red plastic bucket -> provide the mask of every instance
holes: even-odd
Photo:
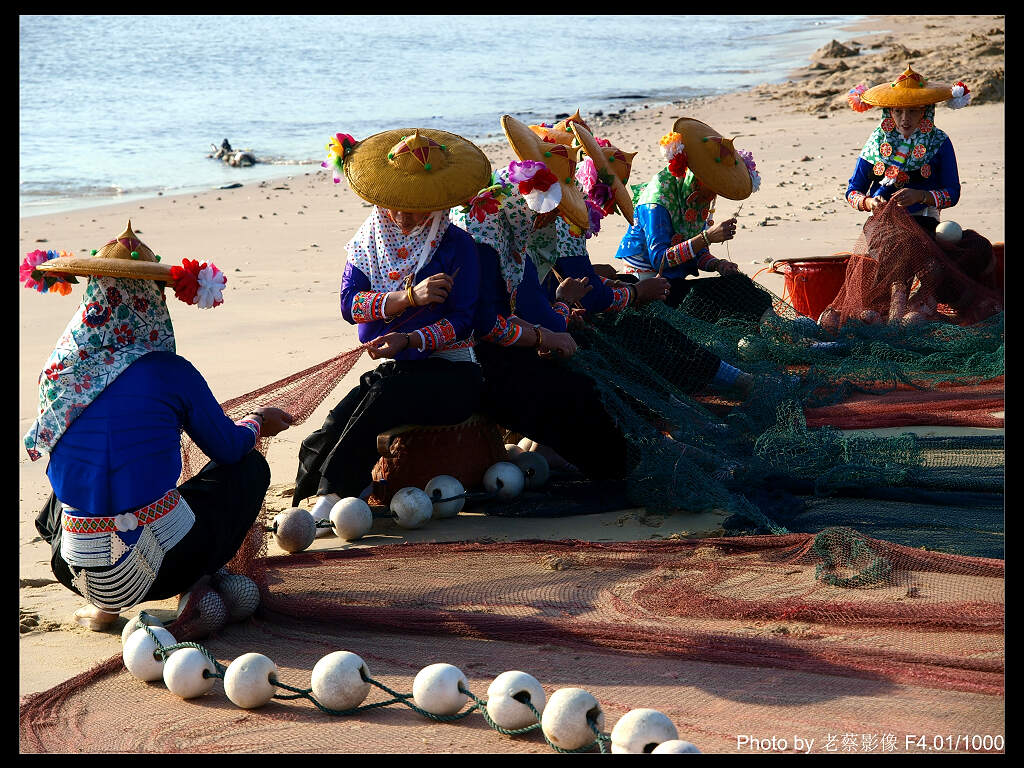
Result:
[[[785,290],[793,307],[798,312],[816,320],[835,298],[843,284],[849,254],[844,254],[841,258],[838,253],[835,258],[805,261],[781,261],[773,264],[771,271],[784,275]]]

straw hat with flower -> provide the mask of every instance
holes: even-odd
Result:
[[[21,279],[29,287],[44,293],[50,291],[66,295],[70,290],[68,284],[77,282],[73,276],[100,276],[130,279],[145,279],[164,282],[172,286],[177,297],[185,303],[207,308],[218,306],[223,303],[222,293],[227,277],[214,265],[186,259],[178,266],[161,263],[161,258],[138,238],[129,221],[121,234],[87,256],[78,256],[63,252],[33,252],[23,261]]]
[[[960,108],[967,105],[971,98],[970,91],[962,81],[958,81],[952,85],[933,85],[908,65],[907,69],[892,82],[883,83],[870,88],[863,85],[855,86],[848,94],[849,103],[854,110],[860,112],[867,110],[874,106],[886,108],[911,108],[927,106],[949,100],[952,108]]]
[[[679,155],[683,162],[703,184],[717,194],[732,200],[743,200],[755,190],[752,172],[742,156],[734,147],[733,140],[725,138],[708,125],[695,119],[682,117],[676,120],[672,132],[678,135],[685,149],[685,155]]]
[[[396,129],[378,133],[358,142],[346,134],[337,134],[328,147],[330,154],[323,166],[334,165],[336,184],[343,169],[353,191],[363,199],[380,207],[404,212],[434,212],[465,203],[490,182],[491,167],[486,155],[473,143],[456,134],[434,129]]]
[[[574,136],[571,132],[571,125],[578,124],[590,131],[589,125],[582,119],[578,107],[574,114],[549,126],[544,124],[534,125],[529,125],[529,129],[546,141],[571,146],[574,142]]]
[[[589,227],[590,218],[582,192],[574,181],[575,152],[565,144],[544,141],[525,124],[506,114],[502,116],[501,123],[509,144],[521,162],[510,166],[510,181],[517,183],[531,209],[543,213],[557,209],[567,221],[584,230]]]
[[[612,146],[601,146],[589,130],[580,122],[572,122],[570,126],[570,130],[581,146],[584,153],[591,158],[597,171],[599,183],[605,184],[611,189],[612,195],[602,208],[606,214],[617,208],[632,226],[633,220],[633,206],[630,194],[625,185],[628,180],[632,161],[636,153],[625,153]]]

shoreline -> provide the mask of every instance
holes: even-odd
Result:
[[[215,262],[229,276],[224,305],[211,312],[176,305],[171,309],[178,350],[203,374],[218,401],[224,401],[357,346],[355,329],[338,316],[338,283],[344,263],[344,246],[370,207],[318,165],[306,171],[231,189],[169,194],[20,218],[19,238],[22,254],[37,248],[61,248],[84,254],[119,234],[129,217],[145,243],[174,262],[186,257]],[[849,172],[878,117],[835,106],[870,67],[885,67],[886,75],[871,74],[874,83],[901,72],[907,62],[884,53],[867,55],[840,71],[834,58],[823,61],[829,69],[814,69],[815,60],[784,83],[725,95],[637,109],[620,117],[594,119],[595,132],[625,151],[636,151],[631,182],[644,182],[662,167],[657,141],[683,113],[707,122],[725,135],[740,135],[736,146],[753,151],[762,180],[761,190],[741,204],[720,199],[716,219],[739,213],[737,238],[717,254],[735,261],[742,271],[781,296],[784,278],[764,271],[769,260],[827,254],[850,249],[864,221],[843,199]],[[81,285],[66,297],[34,294],[19,286],[19,609],[23,622],[20,639],[19,690],[22,695],[50,688],[118,652],[120,620],[111,632],[92,633],[70,623],[81,599],[52,579],[49,547],[38,538],[32,520],[49,493],[44,461],[29,462],[20,440],[35,414],[38,371],[78,303]],[[459,539],[486,535],[503,541],[521,538],[573,538],[593,540],[642,540],[708,534],[718,528],[718,519],[681,512],[661,518],[634,509],[616,513],[533,520],[464,515],[414,531],[384,530],[373,543]],[[1006,125],[1004,102],[983,102],[964,110],[942,109],[936,122],[955,142],[963,189],[961,202],[944,215],[997,241],[1004,239]],[[973,52],[997,37],[986,32],[1005,21],[989,17],[917,17],[900,32],[903,45],[923,49],[931,34],[951,41],[948,47],[921,55],[921,70],[931,77],[962,77],[974,88],[969,71],[1003,66],[1003,56],[976,56]],[[273,471],[267,509],[287,509],[299,444],[374,361],[364,357],[306,422],[275,438],[266,455]],[[610,264],[627,225],[620,215],[603,220],[601,234],[586,243],[594,263]],[[515,158],[505,142],[482,146],[495,168]],[[144,606],[173,616],[174,600]],[[842,39],[869,42],[873,38],[853,28]],[[862,23],[878,26],[893,16],[871,16]],[[952,56],[949,65],[934,66],[938,56]],[[315,542],[314,547],[339,546],[328,539]]]
[[[158,191],[141,191],[124,193],[116,197],[96,197],[96,202],[92,202],[89,196],[66,198],[65,202],[54,200],[38,203],[39,211],[27,211],[30,207],[19,197],[19,219],[31,219],[39,217],[142,202],[166,196],[180,196],[223,191],[225,186],[212,186],[202,183]],[[644,109],[660,109],[691,104],[700,104],[714,99],[747,93],[757,87],[779,85],[791,79],[804,68],[799,67],[789,71],[776,80],[756,85],[746,85],[730,90],[689,97],[664,98],[632,94],[625,97],[610,96],[602,97],[606,103],[620,102],[614,113],[609,106],[592,112],[595,117],[607,119],[611,115],[617,115],[616,119],[629,119]],[[287,169],[278,174],[268,171],[250,179],[237,178],[224,184],[240,183],[244,186],[261,182],[276,183],[320,169],[320,158],[273,164]],[[506,143],[497,129],[481,139],[467,138],[490,155],[490,150],[503,147]],[[839,24],[830,27],[836,34],[854,28],[872,18],[891,18],[887,17],[869,16],[863,20]],[[590,120],[592,125],[599,125],[601,120]],[[560,119],[554,114],[544,119]],[[216,164],[222,161],[210,159]],[[814,54],[809,51],[806,58]]]

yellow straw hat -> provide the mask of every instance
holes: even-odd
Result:
[[[565,219],[583,230],[589,227],[589,215],[583,195],[574,179],[575,154],[565,144],[544,142],[525,124],[506,114],[501,117],[501,124],[507,139],[514,152],[521,161],[531,160],[543,163],[557,177],[562,193],[558,208]]]
[[[632,226],[634,211],[630,194],[625,185],[630,173],[632,160],[636,153],[625,153],[613,147],[601,147],[588,129],[578,122],[570,123],[570,129],[581,145],[583,150],[594,162],[599,174],[603,175],[605,179],[610,179],[616,205],[618,210]]]
[[[433,212],[465,203],[490,182],[491,166],[485,154],[475,144],[456,134],[434,129],[396,129],[375,134],[358,143],[344,156],[344,171],[354,192],[366,201],[387,209],[411,212]]]
[[[732,200],[743,200],[753,192],[753,183],[746,165],[735,149],[732,139],[727,139],[703,122],[686,117],[677,119],[672,130],[682,135],[689,167],[700,181],[717,194]]]
[[[953,98],[952,87],[947,85],[937,86],[929,86],[926,80],[909,66],[894,82],[885,83],[869,88],[860,95],[860,100],[873,106],[895,108],[910,108],[933,105]]]
[[[50,272],[84,276],[105,276],[118,278],[145,279],[173,282],[170,265],[160,263],[160,257],[138,239],[132,228],[129,220],[125,230],[117,237],[89,256],[64,256],[52,259],[38,265],[37,269],[42,272]]]
[[[530,125],[529,129],[544,139],[568,146],[572,146],[574,137],[570,130],[571,125],[578,124],[589,130],[589,125],[582,119],[578,107],[574,114],[560,121],[556,122],[553,126],[549,127],[542,125]]]

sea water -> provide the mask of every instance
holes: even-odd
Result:
[[[527,122],[549,121],[579,107],[585,116],[632,106],[722,93],[766,82],[779,82],[858,16],[136,16],[60,16],[20,16],[20,212],[24,216],[153,195],[244,183],[319,167],[329,137],[339,131],[360,138],[391,127],[436,127],[482,141],[500,136],[499,116],[507,112]],[[234,168],[206,156],[227,137],[235,149],[251,149],[260,162],[251,168]]]

